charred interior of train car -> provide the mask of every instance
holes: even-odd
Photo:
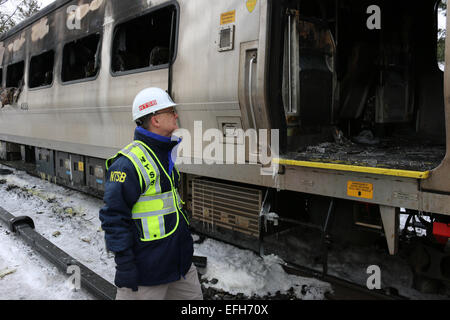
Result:
[[[274,127],[285,128],[285,138],[282,149],[291,159],[324,161],[335,160],[348,164],[423,171],[432,169],[438,166],[445,154],[445,135],[443,87],[443,73],[438,67],[436,56],[437,40],[437,3],[433,0],[407,4],[393,1],[304,1],[285,0],[273,1],[272,32],[272,56],[270,64],[270,88],[279,88],[270,94]],[[276,106],[285,106],[282,110]]]
[[[268,77],[272,127],[280,128],[281,157],[294,160],[337,163],[350,165],[419,171],[432,170],[440,164],[445,155],[445,123],[443,83],[443,71],[439,69],[437,58],[437,1],[432,0],[405,4],[393,1],[363,1],[343,0],[333,1],[284,0],[272,2],[271,33],[271,54]],[[266,253],[275,252],[289,261],[322,267],[326,272],[328,251],[332,248],[346,252],[347,245],[370,246],[387,250],[379,206],[375,204],[286,191],[269,190],[270,210],[278,214],[262,214],[261,227]],[[408,261],[414,273],[414,286],[423,291],[436,291],[450,285],[450,257],[442,251],[443,246],[433,236],[433,221],[449,222],[449,217],[402,209],[403,216],[408,217],[399,238],[402,243],[401,256]]]

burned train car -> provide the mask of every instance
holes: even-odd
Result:
[[[0,117],[1,158],[10,159],[17,157],[34,164],[42,178],[101,195],[106,177],[104,161],[132,139],[131,103],[135,95],[145,87],[156,86],[167,90],[177,102],[183,145],[177,158],[184,177],[183,193],[195,228],[223,239],[257,250],[269,251],[288,247],[284,235],[303,238],[297,228],[308,226],[319,230],[324,253],[330,246],[330,239],[366,244],[381,236],[385,238],[387,253],[397,254],[400,240],[413,244],[409,256],[417,278],[449,284],[450,280],[449,230],[450,198],[450,108],[447,102],[449,72],[440,70],[437,63],[438,0],[430,0],[406,4],[385,0],[279,0],[176,1],[58,0],[0,37],[0,55],[2,87]],[[408,232],[408,225],[419,225],[427,231],[419,240]],[[408,214],[406,225],[400,234],[399,218]],[[295,261],[295,249],[285,255]],[[326,254],[321,264],[326,266]]]

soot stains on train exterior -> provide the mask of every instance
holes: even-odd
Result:
[[[26,21],[20,24],[2,36],[0,41],[4,40],[0,49],[3,53],[0,63],[5,66],[22,61],[28,61],[27,54],[31,58],[30,71],[36,71],[43,74],[34,76],[29,75],[29,88],[38,89],[50,86],[54,78],[52,73],[53,69],[62,84],[70,84],[76,82],[96,79],[101,63],[101,49],[103,29],[105,25],[113,24],[114,28],[112,43],[110,51],[111,59],[110,69],[113,76],[164,68],[175,58],[177,38],[177,22],[179,18],[179,4],[175,1],[171,1],[158,5],[149,8],[147,4],[137,1],[130,4],[123,1],[112,1],[109,5],[106,13],[106,1],[101,0],[89,1],[85,3],[63,0],[59,0]],[[43,62],[45,71],[35,69]],[[105,16],[109,19],[105,23]]]
[[[100,68],[101,38],[100,34],[95,33],[88,36],[75,40],[64,45],[62,63],[61,82],[69,82],[79,80],[95,79],[98,74]]]
[[[111,71],[112,75],[119,75],[150,70],[167,67],[169,63],[173,60],[175,56],[177,29],[177,16],[179,11],[175,2],[169,3],[146,10],[139,17],[125,18],[121,18],[114,29],[113,42],[111,50],[111,60],[112,58]],[[120,12],[119,7],[116,12]]]

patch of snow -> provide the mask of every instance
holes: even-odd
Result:
[[[25,300],[89,300],[94,298],[83,290],[73,291],[69,281],[69,275],[65,276],[54,266],[33,252],[30,248],[14,235],[8,232],[4,226],[0,225],[0,272],[3,276],[0,279],[0,300]]]
[[[286,293],[293,287],[295,295],[299,299],[324,299],[325,292],[332,292],[330,284],[314,279],[301,277],[287,274],[279,264],[284,262],[275,255],[271,255],[260,257],[251,251],[239,249],[233,246],[211,239],[206,239],[203,243],[194,245],[195,250],[194,254],[208,257],[206,273],[202,276],[208,280],[218,279],[215,284],[209,283],[204,284],[206,288],[211,286],[216,289],[220,289],[233,294],[241,293],[248,297],[256,296],[261,297],[269,294],[273,295],[278,291],[281,293]]]
[[[115,270],[113,255],[106,252],[104,241],[104,233],[101,229],[101,225],[98,215],[99,208],[103,205],[103,201],[70,189],[62,187],[29,175],[22,171],[14,170],[12,174],[1,177],[7,181],[0,188],[1,206],[15,216],[24,215],[30,216],[34,221],[36,231],[60,248],[68,253],[108,281],[113,282]]]

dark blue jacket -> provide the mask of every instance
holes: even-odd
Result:
[[[193,253],[193,240],[187,224],[182,214],[179,215],[179,224],[176,231],[169,237],[158,240],[146,242],[140,240],[142,232],[139,220],[131,220],[131,210],[143,191],[140,186],[138,174],[132,162],[124,156],[119,156],[108,169],[104,197],[105,206],[100,209],[99,215],[105,235],[107,249],[116,253],[117,270],[120,271],[121,265],[135,265],[137,269],[137,286],[149,286],[167,283],[179,280],[181,276],[185,276],[191,265]],[[145,143],[154,151],[164,168],[172,176],[173,170],[175,186],[178,187],[179,179],[178,172],[174,169],[171,154],[173,149],[179,142],[150,132],[137,126],[135,133],[135,140],[139,140]],[[171,191],[170,183],[161,169],[161,192]],[[176,222],[176,214],[170,214],[171,219],[165,219],[166,230],[171,230]],[[116,171],[127,174],[122,183],[120,179],[110,179],[112,171]]]

